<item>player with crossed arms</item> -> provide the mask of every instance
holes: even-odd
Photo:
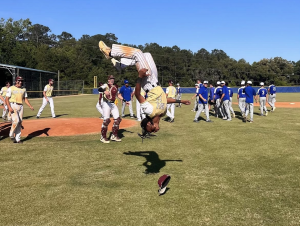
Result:
[[[99,45],[100,51],[104,54],[107,59],[112,58],[110,57],[116,58],[117,57],[130,59],[134,61],[138,72],[138,78],[135,89],[135,95],[137,99],[140,103],[142,109],[146,115],[146,118],[142,120],[141,125],[143,131],[140,137],[145,138],[153,132],[156,132],[160,129],[159,124],[160,120],[166,113],[167,107],[167,103],[182,103],[188,105],[191,103],[187,100],[176,100],[171,98],[167,98],[165,93],[162,88],[158,84],[158,78],[157,69],[153,59],[150,53],[144,53],[140,50],[135,48],[114,44],[113,43],[112,48],[106,46],[104,42],[100,40]],[[143,88],[147,94],[147,98],[141,95],[141,88]]]

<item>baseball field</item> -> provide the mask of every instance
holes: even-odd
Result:
[[[287,102],[284,107],[278,107],[266,117],[259,116],[259,109],[255,106],[254,123],[243,123],[236,105],[232,105],[238,116],[230,122],[212,117],[213,123],[193,123],[195,113],[191,112],[192,106],[183,106],[175,109],[175,123],[161,122],[161,128],[156,137],[142,141],[137,135],[140,130],[139,124],[128,117],[122,123],[120,134],[122,141],[104,144],[99,141],[101,124],[100,116],[96,109],[97,95],[87,95],[54,98],[56,119],[52,119],[49,106],[46,107],[40,119],[34,118],[42,102],[41,98],[29,100],[36,110],[32,111],[25,105],[23,144],[13,144],[8,137],[0,137],[0,225],[154,225],[300,225],[300,119],[300,108],[295,107],[300,101],[299,93],[289,94],[277,93],[277,103]],[[166,195],[158,196],[157,179],[164,174],[169,174],[171,178]],[[2,136],[8,129],[1,124]],[[182,99],[189,98],[193,95],[185,94]],[[72,134],[72,128],[76,128],[76,134]],[[30,123],[35,124],[33,132]],[[97,130],[87,130],[92,127]],[[72,136],[66,136],[66,131]]]

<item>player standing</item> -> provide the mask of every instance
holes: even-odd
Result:
[[[44,87],[43,96],[43,101],[42,106],[41,106],[37,115],[36,118],[40,118],[40,116],[43,110],[48,103],[50,104],[51,114],[52,114],[52,118],[55,118],[54,105],[52,96],[53,90],[53,85],[54,81],[53,79],[49,79],[49,83]]]
[[[216,109],[215,117],[217,117],[217,118],[221,115],[222,119],[224,116],[223,111],[220,99],[222,95],[222,87],[220,86],[221,82],[219,81],[217,81],[217,87],[215,88],[214,95],[214,101],[212,101],[216,104],[215,111]]]
[[[112,75],[111,74],[108,78],[108,82],[107,84],[103,84],[98,90],[103,96],[103,100],[101,106],[102,106],[103,114],[103,118],[104,116],[101,132],[101,136],[100,141],[104,143],[110,143],[110,142],[107,138],[107,134],[108,126],[111,121],[110,118],[110,114],[112,114],[114,119],[114,123],[112,129],[112,134],[110,140],[114,141],[121,142],[121,140],[118,136],[119,126],[122,120],[119,116],[119,112],[118,108],[115,104],[115,101],[117,97],[118,91],[118,86],[114,83],[115,79],[116,78]]]
[[[200,88],[198,93],[199,99],[198,110],[195,116],[195,118],[193,122],[199,123],[199,121],[198,119],[202,111],[205,110],[206,118],[206,122],[212,122],[209,117],[208,99],[208,88],[207,90],[208,81],[204,81],[204,83],[202,87]]]
[[[2,87],[0,91],[0,102],[2,102],[4,107],[3,110],[2,118],[5,120],[6,120],[6,113],[7,115],[7,120],[10,121],[11,121],[11,114],[8,110],[8,105],[7,107],[6,102],[5,100],[7,91],[10,86],[10,82],[8,81],[6,81],[5,85],[7,86]]]
[[[264,87],[264,83],[262,82],[261,83],[260,82],[261,88],[258,89],[257,94],[259,96],[260,108],[261,112],[261,116],[264,116],[263,111],[265,111],[265,116],[269,115],[268,114],[267,107],[266,108],[266,103],[268,100],[267,94],[268,92],[266,88]]]
[[[99,98],[97,102],[96,107],[97,111],[101,114],[100,120],[101,119],[105,118],[103,116],[103,112],[101,104],[103,100],[103,93],[100,93],[99,91]],[[98,89],[103,85],[100,81],[98,85],[99,87]]]
[[[245,116],[246,100],[246,96],[244,92],[245,86],[245,81],[241,81],[241,86],[238,90],[237,96],[238,104],[243,118]]]
[[[244,118],[244,122],[248,121],[247,120],[247,117],[250,111],[250,123],[253,123],[253,112],[254,108],[253,103],[253,97],[255,97],[255,99],[257,102],[256,93],[252,86],[252,82],[248,80],[247,85],[244,89],[244,91],[246,98],[246,110]]]
[[[230,100],[228,87],[225,85],[225,81],[223,81],[221,82],[222,90],[222,97],[221,95],[220,101],[221,101],[224,112],[223,120],[232,121],[231,116],[229,108],[229,100]],[[226,114],[227,116],[227,117],[225,116]]]
[[[34,109],[27,98],[27,93],[25,88],[22,88],[23,78],[19,76],[16,77],[16,82],[15,86],[12,86],[8,88],[5,101],[8,108],[11,113],[12,120],[12,124],[11,129],[9,133],[9,136],[13,142],[14,143],[24,143],[20,140],[21,136],[22,121],[23,115],[23,99],[32,111]]]
[[[210,84],[210,88],[209,103],[208,101],[209,105],[209,110],[211,110],[211,106],[213,106],[214,108],[213,114],[215,114],[216,110],[215,109],[214,96],[215,86],[214,88],[213,84]]]
[[[272,109],[272,111],[275,111],[276,107],[275,108],[276,96],[276,87],[273,83],[269,86],[268,90],[269,96],[269,100],[268,102]]]
[[[232,107],[232,103],[233,91],[231,87],[228,87],[229,95],[230,96],[229,103],[229,109],[231,113],[233,118],[235,118],[235,113]]]
[[[178,82],[177,85],[176,91],[177,93],[176,100],[181,100],[182,96],[180,84]],[[181,103],[180,103],[175,107],[181,107]]]
[[[198,94],[199,90],[199,85],[197,82],[195,85],[195,93],[191,99],[193,100],[196,96],[196,98],[194,102],[194,108],[190,111],[196,112],[198,109],[199,98]]]
[[[129,85],[129,81],[128,80],[124,80],[124,84],[120,89],[118,97],[122,100],[122,117],[125,117],[125,106],[129,106],[130,117],[133,118],[134,118],[134,115],[132,107],[132,99],[131,101],[133,94],[134,94],[132,89]]]
[[[175,113],[175,103],[168,103],[167,106],[167,110],[166,115],[170,118],[168,122],[172,123],[173,121],[174,123]],[[168,85],[169,83],[169,87],[166,90],[166,96],[167,98],[171,98],[175,100],[176,93],[176,89],[173,85],[173,81],[171,80],[169,80]],[[169,110],[170,108],[170,112]]]

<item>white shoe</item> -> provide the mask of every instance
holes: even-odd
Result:
[[[104,139],[101,135],[100,141],[103,143],[110,143],[110,141],[106,139]]]
[[[141,119],[137,119],[137,121],[141,121]]]
[[[235,113],[233,113],[233,118],[235,118]]]
[[[111,51],[112,50],[108,47],[106,45],[102,40],[101,42],[100,40],[99,45],[100,50],[108,60],[109,59],[111,58],[109,55],[109,54]]]
[[[121,72],[121,66],[120,62],[113,58],[112,57],[111,61],[116,69],[119,71],[117,72]]]
[[[118,142],[121,142],[121,139],[120,138],[115,136],[112,134],[110,140]]]
[[[266,111],[265,114],[266,117],[268,115],[268,111]]]
[[[276,107],[274,105],[273,110],[274,112],[276,108]]]
[[[227,117],[223,117],[223,120],[227,120]]]
[[[232,119],[228,119],[225,121],[232,121]]]

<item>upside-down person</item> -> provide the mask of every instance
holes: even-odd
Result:
[[[103,112],[103,122],[101,130],[101,136],[100,141],[104,143],[110,143],[110,142],[107,138],[107,134],[108,126],[111,121],[110,118],[110,114],[112,114],[114,119],[114,123],[112,129],[112,134],[110,138],[110,140],[120,142],[121,140],[118,136],[119,127],[120,123],[122,120],[119,116],[119,112],[118,108],[115,104],[115,101],[117,97],[118,93],[118,87],[114,82],[115,78],[112,74],[108,78],[108,83],[103,85],[98,89],[99,93],[99,100],[103,100],[101,101],[101,105]]]
[[[100,51],[104,54],[107,59],[117,57],[122,58],[126,58],[134,60],[139,76],[136,84],[135,91],[135,95],[137,99],[141,104],[141,108],[146,115],[146,118],[142,120],[141,125],[143,132],[141,136],[142,138],[146,137],[152,132],[157,132],[159,129],[159,124],[160,120],[166,113],[167,107],[167,103],[182,103],[188,105],[191,103],[187,100],[176,100],[171,98],[167,98],[165,93],[162,88],[158,84],[158,78],[157,69],[154,61],[150,53],[144,53],[140,50],[135,48],[114,44],[113,43],[112,48],[106,46],[104,42],[100,40],[99,45]],[[147,94],[147,98],[141,95],[141,87]]]

